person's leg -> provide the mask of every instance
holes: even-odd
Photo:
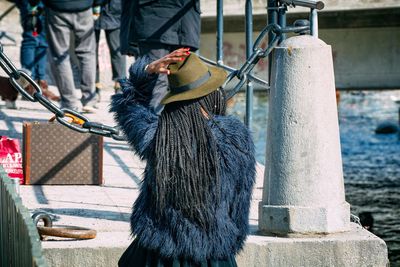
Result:
[[[80,110],[81,105],[74,92],[75,88],[73,75],[70,61],[69,48],[70,44],[71,24],[72,14],[57,12],[50,9],[46,9],[46,32],[50,55],[51,68],[55,82],[61,95],[61,105],[62,107]]]
[[[95,29],[96,48],[96,69],[95,86],[95,90],[97,97],[97,102],[100,102],[101,98],[100,92],[102,88],[102,85],[100,79],[99,59],[99,45],[101,32],[100,28],[99,30]]]
[[[95,86],[96,64],[96,45],[94,29],[94,22],[92,16],[92,10],[88,8],[88,10],[80,12],[74,13],[74,22],[75,44],[75,53],[78,59],[80,64],[81,76],[81,85],[82,97],[81,101],[84,107],[93,107],[96,102]]]
[[[36,75],[37,73],[36,79],[41,80],[45,80],[46,78],[46,74],[47,54],[47,50],[48,46],[46,38],[46,33],[44,28],[43,28],[39,35],[36,37],[37,43],[35,54],[35,63]],[[41,17],[40,19],[44,25],[44,16],[43,18]]]
[[[118,82],[118,80],[126,77],[126,58],[120,52],[120,40],[119,36],[120,34],[120,30],[119,28],[117,29],[109,30],[105,30],[107,43],[110,51],[111,60],[112,72],[112,77],[113,81]]]
[[[44,27],[43,27],[42,32],[36,37],[37,41],[37,45],[35,53],[35,64],[34,68],[36,73],[35,76],[42,90],[43,95],[49,99],[55,101],[60,101],[60,97],[55,94],[48,89],[48,85],[46,77],[47,57],[47,50],[48,46],[46,38],[46,33]],[[42,19],[43,26],[44,26],[44,16]]]
[[[34,80],[36,78],[35,75],[36,74],[34,70],[35,62],[35,57],[37,42],[36,37],[34,37],[30,31],[24,31],[22,34],[22,40],[21,45],[20,56],[21,68],[30,74]]]
[[[96,48],[96,76],[95,80],[96,84],[99,83],[100,83],[100,77],[99,64],[99,60],[98,56],[99,56],[98,52],[99,50],[99,46],[101,30],[97,30],[96,28],[95,32]]]
[[[147,55],[153,60],[158,59],[166,55],[179,47],[175,46],[167,45],[159,43],[139,43],[139,48],[140,56]],[[150,106],[154,109],[157,114],[160,114],[163,109],[163,105],[160,103],[167,93],[168,85],[168,80],[166,75],[159,75],[157,81],[153,90],[152,98],[150,102]]]

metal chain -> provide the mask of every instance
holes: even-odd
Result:
[[[59,107],[44,96],[40,87],[27,73],[21,70],[18,70],[8,57],[4,54],[2,44],[0,44],[0,66],[5,72],[9,76],[9,80],[12,86],[27,99],[33,102],[38,102],[55,115],[55,117],[58,122],[71,129],[83,133],[92,133],[94,134],[112,138],[115,140],[122,141],[127,139],[125,137],[118,128],[91,121],[86,117],[78,112],[73,110]],[[28,93],[25,89],[28,85],[32,85],[35,90],[33,94]]]
[[[251,73],[253,69],[260,59],[267,57],[278,44],[281,38],[282,34],[292,32],[298,33],[307,30],[309,30],[309,26],[297,26],[285,27],[283,28],[277,24],[269,24],[263,29],[259,35],[254,43],[253,48],[253,52],[243,65],[239,69],[235,69],[228,66],[222,65],[217,63],[201,57],[205,61],[213,65],[218,66],[230,71],[230,73],[224,83],[221,87],[224,88],[235,78],[239,79],[238,83],[236,84],[234,88],[227,93],[227,98],[229,99],[233,97],[241,88],[245,84],[247,80],[253,81],[267,86],[268,89],[269,87],[267,82],[260,79],[261,78],[254,77]],[[262,42],[271,31],[275,34],[265,49],[261,47]]]

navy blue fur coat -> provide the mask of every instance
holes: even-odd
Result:
[[[131,217],[131,227],[132,233],[143,247],[158,251],[163,258],[176,257],[190,259],[197,262],[207,259],[223,259],[236,254],[243,247],[248,231],[248,220],[252,189],[255,181],[255,168],[254,145],[249,130],[237,119],[231,116],[216,116],[208,123],[216,140],[219,157],[221,188],[214,188],[221,191],[221,201],[217,205],[213,225],[217,225],[207,232],[190,221],[179,212],[171,207],[167,207],[168,221],[159,222],[153,217],[150,198],[151,186],[155,178],[150,163],[146,165],[139,195],[133,206],[133,211]],[[149,160],[149,155],[155,150],[153,141],[158,124],[158,117],[149,106],[152,90],[157,75],[148,75],[144,70],[144,66],[149,62],[147,58],[139,58],[130,69],[130,79],[122,82],[122,94],[113,95],[110,110],[115,113],[115,118],[125,134],[133,150],[144,160]]]

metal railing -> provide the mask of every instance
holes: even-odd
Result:
[[[285,34],[290,32],[301,33],[308,31],[313,35],[317,37],[317,15],[316,11],[321,9],[325,6],[322,1],[300,0],[268,0],[268,24],[261,32],[253,45],[252,38],[253,30],[252,23],[253,19],[252,10],[252,0],[246,0],[246,60],[240,68],[236,69],[223,64],[223,0],[217,0],[217,60],[214,62],[208,59],[201,57],[207,63],[221,67],[231,72],[222,87],[226,87],[235,77],[239,80],[235,86],[228,93],[228,98],[233,96],[247,83],[246,100],[246,117],[245,122],[247,126],[251,126],[253,110],[253,87],[252,82],[255,82],[266,88],[269,88],[269,83],[253,75],[252,70],[261,58],[269,57],[269,64],[271,64],[271,51],[285,38]],[[43,96],[42,91],[38,84],[26,73],[22,70],[18,70],[15,66],[3,51],[2,45],[0,43],[0,66],[9,77],[11,85],[27,99],[33,102],[38,102],[54,114],[57,121],[67,127],[76,131],[83,133],[92,133],[106,137],[110,137],[116,140],[125,140],[125,137],[117,127],[90,121],[87,117],[73,110],[64,108],[60,108]],[[296,5],[310,8],[310,19],[311,23],[286,26],[286,11],[288,6],[296,6]],[[268,35],[268,46],[264,50],[261,46],[261,43]],[[33,94],[28,93],[25,88],[29,83],[35,90]]]
[[[256,77],[252,74],[252,70],[261,58],[269,56],[269,69],[270,71],[272,57],[271,52],[275,46],[276,46],[286,38],[286,33],[293,32],[299,33],[309,31],[312,36],[318,37],[318,25],[317,10],[321,10],[325,7],[323,1],[303,0],[267,0],[268,18],[268,24],[261,32],[254,44],[252,39],[253,27],[252,0],[246,0],[245,7],[246,50],[246,61],[239,70],[223,64],[223,45],[223,0],[217,0],[217,42],[217,57],[215,62],[205,58],[201,57],[206,62],[223,68],[231,72],[227,80],[224,85],[225,86],[235,77],[240,80],[229,95],[231,97],[240,90],[243,85],[246,84],[246,111],[245,124],[251,128],[253,113],[253,82],[255,82],[263,87],[269,89],[270,72],[267,72],[268,82]],[[304,25],[299,24],[292,26],[286,26],[286,12],[289,5],[293,7],[300,6],[310,8],[309,25]],[[260,46],[262,40],[267,36],[268,34],[268,47],[262,50]]]
[[[9,267],[46,267],[47,265],[43,256],[39,235],[28,210],[23,205],[21,199],[15,191],[15,188],[10,179],[3,169],[4,168],[0,167],[0,266]]]

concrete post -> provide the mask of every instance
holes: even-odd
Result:
[[[331,47],[315,37],[305,35],[290,38],[284,41],[275,51],[271,76],[271,88],[269,104],[269,117],[267,133],[266,164],[264,182],[263,198],[259,205],[259,229],[263,232],[280,234],[299,233],[331,233],[349,230],[350,221],[350,211],[349,204],[345,202],[338,120],[335,93],[335,87]]]

